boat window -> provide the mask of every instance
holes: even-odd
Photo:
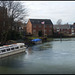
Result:
[[[0,49],[2,49],[1,47]]]
[[[3,52],[5,52],[5,50],[0,50]]]
[[[10,51],[10,49],[7,49],[7,51]]]
[[[3,50],[3,48],[0,48],[0,50]]]
[[[15,49],[18,49],[20,47],[15,47]]]
[[[21,45],[20,48],[23,48],[23,45]]]
[[[11,48],[11,50],[14,50],[14,48]]]

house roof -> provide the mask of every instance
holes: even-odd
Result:
[[[53,25],[52,21],[49,19],[30,19],[31,23],[34,24],[43,24],[40,22],[45,22],[45,26],[46,24],[49,25],[47,24],[52,25]]]

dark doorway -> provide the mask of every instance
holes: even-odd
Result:
[[[41,37],[42,35],[42,30],[38,31],[38,36]]]

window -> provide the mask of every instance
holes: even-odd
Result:
[[[19,47],[22,48],[23,48],[23,44],[22,46]]]
[[[14,27],[12,27],[12,30],[14,30]]]
[[[52,25],[49,25],[50,28],[52,28]]]
[[[72,31],[73,32],[74,32],[73,28]]]
[[[33,33],[37,32],[35,31],[37,30],[33,30]]]
[[[38,23],[40,22],[39,20]]]
[[[36,28],[36,25],[34,25],[33,28]]]
[[[32,21],[33,23],[35,22],[33,21]]]
[[[5,52],[5,50],[0,50],[3,52]]]
[[[57,29],[57,33],[58,32],[61,30]]]
[[[67,33],[69,33],[68,31]]]
[[[47,28],[47,25],[45,25],[45,28]]]
[[[39,25],[39,28],[41,28],[41,25]]]
[[[51,30],[48,31],[51,32]]]
[[[43,30],[46,32],[48,30]]]
[[[14,48],[11,48],[11,50],[14,50]]]
[[[18,49],[20,47],[15,47],[15,49]]]
[[[10,51],[10,49],[7,49],[7,51]]]
[[[21,27],[18,28],[21,29]]]
[[[58,26],[57,29],[60,29]]]

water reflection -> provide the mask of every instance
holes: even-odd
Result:
[[[52,44],[49,42],[35,46],[32,47],[33,50],[40,51],[47,50],[51,48],[52,48]]]
[[[33,53],[32,48],[33,47],[28,47],[27,53],[30,54],[32,54]]]
[[[52,45],[50,44],[46,44],[39,47],[39,49],[40,51],[45,50],[49,50],[47,49],[52,48]]]
[[[75,38],[56,38],[54,39],[52,40],[54,41],[75,41]]]
[[[19,54],[18,54],[6,57],[0,59],[0,66],[5,67],[18,68],[24,67],[23,63],[24,64],[26,63],[21,60],[24,56],[25,54],[26,53],[21,53]]]
[[[33,51],[37,51],[35,50],[40,51],[46,50],[53,47],[52,46],[50,43],[43,43],[45,44],[41,44],[34,47],[35,46],[31,47],[27,47],[29,48],[25,51],[28,53],[24,54],[26,53],[22,53],[14,55],[0,59],[0,66],[4,67],[2,66],[6,67],[15,68],[19,68],[23,67],[22,68],[26,66],[23,66],[32,62],[27,62],[27,63],[24,61],[28,60],[27,61],[29,60],[27,59],[32,60],[30,59],[32,54],[36,52]],[[35,55],[34,54],[34,56],[35,56]]]

